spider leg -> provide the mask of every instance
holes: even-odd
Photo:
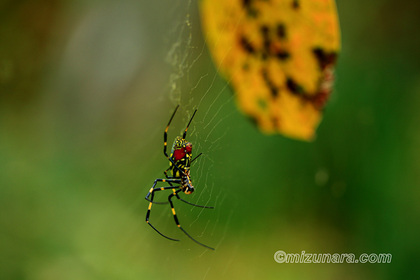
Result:
[[[170,175],[169,177],[167,172],[172,168],[170,167],[168,167],[164,172],[164,174],[167,179],[171,178]]]
[[[178,199],[183,202],[190,205],[197,207],[210,209],[214,209],[214,207],[212,206],[205,206],[194,204],[182,199],[178,194],[179,191],[175,191],[175,189],[173,189],[174,194],[177,198]]]
[[[164,145],[163,152],[167,159],[173,164],[175,168],[181,172],[182,174],[184,173],[182,169],[176,165],[174,161],[170,157],[167,152],[167,133],[170,125],[179,107],[179,105],[177,105],[164,131]],[[184,137],[185,139],[186,130],[187,132],[190,122],[191,124],[192,119],[191,117],[191,119],[185,131],[184,132]],[[195,111],[192,117],[195,117],[194,116],[196,111]]]
[[[178,199],[183,202],[190,205],[197,207],[212,209],[214,209],[214,207],[212,206],[204,206],[191,203],[181,198],[178,194],[179,193],[175,193],[175,189],[173,189],[174,192],[177,198]],[[170,178],[167,173],[167,171],[171,168],[168,168],[168,169],[164,171],[165,177],[169,179]],[[167,202],[160,202],[157,204],[165,204],[169,202]],[[168,182],[169,185],[172,186],[171,182]],[[196,158],[200,155],[202,154],[200,153]]]
[[[183,134],[183,138],[185,139],[187,134],[188,129],[197,111],[197,109],[196,109],[193,114],[188,124],[187,125],[187,126]]]
[[[175,241],[180,241],[177,239],[171,238],[163,234],[152,225],[149,221],[151,210],[153,203],[154,191],[160,191],[169,189],[180,188],[177,186],[173,187],[174,186],[169,187],[165,187],[153,189],[148,193],[151,193],[151,199],[149,200],[147,196],[146,199],[150,201],[148,208],[148,210],[146,216],[146,223],[150,225],[154,230],[162,236],[170,240]]]
[[[167,171],[171,168],[169,167],[168,169],[164,171],[164,175],[165,175],[167,179],[172,179],[174,178],[170,178],[167,173]],[[159,204],[168,204],[168,201],[164,201],[166,202],[154,202],[152,203]],[[172,183],[167,180],[165,180],[171,187],[173,186]],[[154,194],[152,190],[151,189],[152,193],[151,192],[152,197],[151,200],[153,200],[153,198]],[[146,198],[146,200],[150,201],[150,199]]]
[[[206,206],[194,204],[189,202],[185,200],[184,200],[177,195],[177,198],[181,201],[190,205],[197,207],[210,209],[214,209],[214,207],[212,206]]]
[[[189,204],[190,205],[198,207],[205,208],[213,209],[215,207],[209,206],[203,206],[191,203],[187,201],[182,199],[178,194],[179,193],[175,193],[175,189],[173,189],[174,192],[177,198],[185,203]],[[167,179],[171,179],[172,178],[168,176],[167,171],[171,168],[168,168],[168,169],[164,171],[164,175],[165,175]],[[160,202],[157,204],[165,204],[169,202],[167,202]],[[167,181],[167,182],[170,186],[174,186],[170,183],[172,182]],[[196,157],[197,158],[199,155]],[[200,154],[201,156],[201,153]]]
[[[192,159],[191,164],[193,162],[203,154],[202,153],[198,154],[195,158]]]
[[[153,185],[149,191],[145,198],[147,201],[152,202],[152,200],[154,204],[166,204],[169,202],[154,202],[153,200],[154,196],[154,192],[159,190],[163,190],[166,188],[155,188],[156,184],[159,182],[164,182],[168,183],[172,188],[174,186],[170,183],[178,183],[182,182],[178,179],[169,178],[167,179],[157,179],[155,180]],[[149,196],[151,196],[150,200],[149,197]]]
[[[170,125],[179,107],[179,105],[177,105],[164,131],[164,145],[163,152],[166,157],[174,166],[177,170],[181,172],[181,174],[184,174],[184,171],[179,167],[175,163],[172,158],[170,158],[167,152],[167,133]],[[189,126],[197,111],[197,109],[196,109],[193,114],[183,134],[183,138],[185,139]]]
[[[155,180],[153,185],[147,194],[145,198],[147,201],[152,202],[153,198],[154,194],[152,193],[155,191],[166,189],[164,188],[155,188],[156,184],[159,182],[164,182],[168,183],[171,187],[173,186],[171,183],[181,184],[181,180],[179,179],[167,178],[169,179],[157,179]],[[154,202],[152,203],[159,204],[167,204],[167,202]],[[150,200],[149,197],[151,194],[152,196],[152,198]]]
[[[179,192],[183,190],[181,189],[178,190],[168,196],[168,200],[171,206],[171,208],[174,218],[175,222],[179,229],[180,229],[192,240],[198,244],[204,247],[209,249],[214,250],[214,248],[208,246],[196,240],[183,229],[180,224],[176,214],[172,200],[172,197],[176,195]]]
[[[177,111],[179,107],[179,104],[175,109],[165,129],[164,134],[164,146],[163,150],[164,154],[168,159],[169,157],[167,153],[167,132],[174,116]]]

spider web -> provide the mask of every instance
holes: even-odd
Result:
[[[172,103],[181,105],[179,111],[183,111],[183,124],[187,122],[194,109],[199,110],[190,128],[187,138],[194,146],[194,153],[204,153],[192,167],[192,176],[196,190],[192,199],[187,196],[183,199],[198,201],[207,205],[214,205],[216,209],[190,208],[187,214],[190,221],[187,227],[197,231],[197,227],[205,226],[198,238],[202,239],[209,235],[217,248],[222,242],[223,238],[220,234],[227,225],[220,224],[218,217],[222,215],[227,215],[235,208],[226,209],[223,202],[228,192],[224,192],[224,187],[215,184],[217,175],[212,172],[215,165],[224,165],[214,156],[214,152],[224,149],[223,140],[229,129],[225,124],[234,111],[230,107],[233,97],[228,91],[228,84],[220,79],[218,74],[214,69],[208,55],[206,44],[200,30],[197,2],[191,0],[186,3],[182,1],[178,2],[173,14],[178,16],[173,21],[177,23],[169,36],[171,40],[166,58],[167,63],[171,66],[172,70],[169,76],[169,97]],[[207,220],[204,224],[200,217],[206,212],[214,212],[210,214],[206,213]],[[189,207],[183,207],[184,212]]]
[[[169,205],[153,205],[150,221],[164,234],[172,238],[180,239],[180,242],[172,242],[161,237],[149,227],[142,229],[149,232],[144,236],[153,240],[150,246],[151,251],[158,245],[167,254],[153,254],[167,264],[174,263],[181,251],[186,253],[186,261],[191,263],[206,261],[205,265],[198,266],[200,270],[205,267],[204,271],[194,271],[195,275],[201,275],[204,280],[211,270],[220,270],[220,265],[212,264],[225,244],[225,238],[234,213],[238,210],[238,205],[227,197],[233,195],[224,181],[224,176],[214,171],[227,164],[218,157],[226,147],[224,139],[229,132],[229,120],[237,111],[233,104],[233,96],[229,90],[228,85],[218,74],[209,55],[204,37],[201,32],[197,1],[181,1],[170,1],[169,11],[166,15],[169,28],[163,35],[163,40],[166,51],[164,58],[170,69],[166,77],[167,81],[159,100],[167,109],[159,110],[160,123],[156,122],[150,140],[156,141],[158,147],[151,160],[157,162],[162,166],[161,144],[162,130],[174,109],[179,104],[179,108],[168,131],[168,149],[170,149],[174,138],[182,133],[194,110],[198,110],[188,131],[187,140],[193,143],[193,156],[203,153],[191,166],[191,177],[196,191],[191,195],[180,194],[182,199],[199,205],[214,206],[214,209],[205,209],[188,205],[176,199],[172,199],[181,225],[193,238],[202,243],[215,248],[215,252],[201,247],[192,241],[175,226]],[[221,269],[226,271],[234,258],[237,250],[232,250],[229,255],[224,255],[226,262]],[[150,170],[148,185],[151,185],[153,178],[161,178],[163,169]],[[188,267],[183,268],[173,265],[167,270],[176,270],[178,275],[189,274]],[[165,201],[169,193],[160,192],[155,195],[155,201]],[[135,209],[143,209],[146,204],[141,196],[140,203],[135,205]],[[150,176],[157,173],[157,177]]]

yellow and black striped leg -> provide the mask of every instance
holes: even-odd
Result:
[[[171,168],[172,167],[168,167],[164,172],[164,174],[167,179],[172,178],[174,177],[170,177],[168,174],[168,172]]]
[[[187,125],[186,129],[184,131],[183,135],[183,139],[185,139],[187,134],[188,129],[197,111],[197,109],[196,109],[193,114],[188,124]]]
[[[146,223],[150,225],[154,230],[162,236],[170,240],[175,241],[180,241],[177,239],[171,238],[163,234],[152,225],[149,220],[152,206],[154,202],[153,201],[154,196],[154,192],[159,191],[171,189],[180,188],[177,186],[173,187],[174,186],[169,187],[165,187],[153,189],[149,192],[151,195],[151,196],[150,200],[147,197],[146,199],[150,201],[148,208],[146,216]]]
[[[184,173],[184,170],[178,166],[168,154],[167,151],[167,133],[170,125],[179,107],[179,105],[177,105],[164,131],[164,143],[163,152],[166,157],[177,170],[182,174]],[[183,138],[185,139],[188,129],[197,111],[197,109],[196,109],[193,114],[185,130],[184,129]],[[199,155],[194,158],[193,161],[201,155],[200,153]]]
[[[158,190],[162,190],[166,188],[155,188],[156,184],[159,182],[164,182],[168,183],[171,187],[173,186],[171,183],[181,184],[181,180],[179,179],[173,179],[169,178],[171,179],[157,179],[155,180],[153,185],[147,194],[145,198],[146,200],[150,202],[153,201],[153,192]],[[153,202],[156,204],[167,204],[167,202]],[[150,200],[149,198],[152,194],[152,198]],[[178,188],[177,186],[176,188]]]
[[[179,105],[177,105],[164,131],[164,143],[163,152],[167,159],[171,162],[174,167],[175,168],[182,173],[183,173],[183,170],[179,167],[175,163],[172,158],[168,155],[167,150],[167,133],[170,125],[179,107]],[[186,133],[187,128],[188,130],[189,123],[188,125],[184,133]],[[192,118],[190,121],[191,122]],[[194,113],[195,115],[195,112]]]
[[[177,111],[179,107],[179,104],[175,109],[165,129],[164,134],[164,146],[163,150],[164,154],[168,159],[169,157],[166,150],[167,150],[167,132],[174,116]]]
[[[191,203],[181,198],[178,194],[178,192],[175,193],[175,189],[173,189],[174,192],[177,198],[178,199],[183,202],[190,205],[197,207],[212,209],[214,209],[214,207],[212,206],[204,206]],[[169,168],[163,172],[168,179],[170,179],[168,175],[167,176],[167,172],[169,169]],[[165,204],[169,202],[156,202],[154,203],[161,204]],[[167,181],[170,186],[174,186],[171,184],[172,183]]]
[[[170,204],[171,208],[174,218],[175,222],[179,229],[183,231],[189,238],[198,244],[204,247],[209,249],[214,250],[214,248],[208,246],[196,240],[185,231],[181,226],[177,217],[172,200],[172,197],[177,195],[178,192],[183,190],[180,189],[169,195],[168,200]]]

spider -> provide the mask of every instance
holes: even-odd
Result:
[[[179,195],[180,191],[186,194],[190,194],[194,192],[194,187],[191,180],[190,173],[190,169],[191,163],[195,161],[201,154],[201,153],[194,158],[192,158],[192,143],[185,140],[189,126],[191,123],[197,111],[195,110],[183,133],[182,137],[179,136],[175,139],[170,156],[167,153],[167,131],[178,109],[179,105],[178,105],[172,115],[168,123],[164,132],[164,144],[163,151],[169,162],[169,168],[164,171],[166,179],[156,179],[145,198],[149,203],[149,204],[146,216],[146,223],[150,225],[154,230],[162,236],[170,240],[179,241],[178,239],[171,238],[163,234],[152,225],[149,220],[151,209],[153,204],[165,204],[169,202],[176,225],[181,230],[192,240],[203,247],[213,250],[215,249],[202,243],[201,243],[196,240],[182,228],[177,217],[172,200],[174,196],[178,199],[190,205],[203,208],[208,208],[212,209],[215,207],[197,205],[184,200]],[[168,202],[153,202],[155,191],[172,190],[172,192],[168,197]],[[168,183],[170,186],[162,187],[156,187],[158,182]]]

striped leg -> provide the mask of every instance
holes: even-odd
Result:
[[[168,123],[164,132],[164,146],[163,150],[164,154],[168,159],[169,157],[167,153],[167,132],[174,116],[177,111],[178,107],[179,109],[179,104],[175,109]]]
[[[164,182],[168,183],[171,187],[174,186],[170,183],[180,184],[182,180],[178,179],[169,178],[167,179],[157,179],[155,180],[153,185],[149,191],[145,198],[147,201],[152,202],[153,200],[153,192],[164,189],[166,188],[155,188],[156,184],[159,182]],[[153,202],[156,204],[167,204],[167,202]],[[149,197],[152,196],[152,197],[150,200]],[[176,188],[178,188],[177,186]]]
[[[152,188],[146,197],[147,200],[150,201],[148,208],[148,210],[146,216],[146,223],[150,225],[154,230],[162,236],[170,240],[176,241],[180,241],[178,239],[174,239],[167,236],[163,234],[152,225],[149,221],[151,210],[153,204],[154,192],[159,191],[178,188],[180,187],[176,186],[169,186],[171,187],[166,187],[156,188],[154,189]],[[149,200],[148,198],[149,194],[151,194],[151,198]],[[160,180],[162,179],[157,179]]]
[[[175,190],[174,188],[173,190],[174,194],[177,198],[178,199],[183,202],[196,207],[205,208],[214,209],[214,207],[212,206],[205,206],[194,204],[182,199]],[[169,169],[168,167],[168,169],[164,171],[164,173],[167,178],[168,179],[172,179],[168,176],[167,172]],[[153,203],[160,204],[166,204],[169,202],[155,202]],[[171,184],[172,183],[167,181],[170,186],[174,186]]]
[[[179,107],[179,105],[177,105],[164,131],[164,145],[163,152],[166,157],[181,174],[183,174],[183,170],[176,165],[172,158],[168,155],[167,150],[167,133],[170,125]],[[188,128],[189,124],[188,125],[184,133],[185,134]],[[190,121],[191,122],[192,118]],[[195,115],[195,112],[194,113]]]
[[[177,217],[172,200],[173,195],[174,196],[177,196],[178,192],[183,191],[180,189],[169,195],[168,200],[170,204],[171,208],[174,218],[175,222],[179,229],[183,231],[189,238],[198,244],[204,247],[209,249],[213,250],[215,249],[204,244],[199,242],[196,240],[185,231],[181,226]]]
[[[197,111],[197,109],[196,109],[193,114],[188,124],[187,125],[186,129],[184,131],[183,135],[183,139],[185,139],[187,134],[188,129]]]

